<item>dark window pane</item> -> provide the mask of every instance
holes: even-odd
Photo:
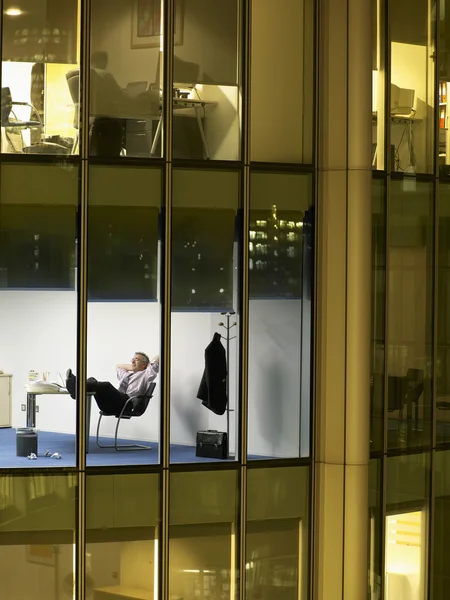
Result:
[[[439,189],[439,233],[438,238],[439,242],[438,263],[438,282],[437,295],[438,304],[437,351],[437,371],[436,436],[438,444],[450,441],[450,306],[450,185],[442,182]]]
[[[389,225],[389,287],[388,310],[389,320],[388,349],[388,448],[411,447],[430,444],[431,431],[432,350],[433,272],[434,243],[433,226],[433,184],[406,178],[391,182]]]
[[[88,226],[89,239],[88,248],[88,300],[145,301],[157,299],[158,260],[159,210],[161,196],[160,170],[156,170],[128,168],[124,169],[97,166],[91,168]],[[135,191],[133,198],[128,197],[131,189]]]
[[[382,532],[382,486],[381,459],[372,459],[369,464],[369,535],[368,537],[369,547],[368,551],[369,563],[368,599],[372,600],[378,600],[381,596],[381,582],[383,577],[381,536]]]
[[[383,446],[384,416],[385,352],[385,327],[386,261],[386,225],[385,186],[384,181],[378,180],[373,180],[372,195],[372,368],[371,391],[371,450],[381,450]]]
[[[10,164],[2,166],[0,213],[0,288],[55,289],[75,289],[76,246],[75,246],[78,179],[78,169],[74,167],[64,167]]]
[[[236,564],[237,556],[237,471],[172,473],[170,477],[171,494],[170,499],[169,530],[170,541],[169,548],[169,597],[185,598],[198,596],[226,600],[233,600],[236,592],[237,576]]]
[[[172,291],[172,309],[229,310],[233,304],[233,251],[236,211],[229,209],[203,209],[174,207],[172,215],[173,249],[172,262],[173,260],[172,278],[175,284]]]
[[[248,494],[246,559],[246,599],[251,600],[259,598],[278,598],[282,600],[302,600],[308,598],[309,546],[309,469],[304,467],[287,467],[289,468],[250,469],[247,476]]]
[[[72,593],[75,573],[75,539],[76,521],[77,479],[74,475],[52,475],[35,474],[26,476],[19,476],[6,475],[0,476],[0,569],[2,598],[26,598],[30,600],[45,600],[58,597],[63,587]]]
[[[113,597],[129,597],[130,590],[134,590],[134,597],[152,600],[158,599],[159,571],[159,527],[160,521],[159,474],[113,474],[111,475],[89,475],[86,479],[86,589],[87,595],[91,595],[95,587],[95,598],[103,600]]]

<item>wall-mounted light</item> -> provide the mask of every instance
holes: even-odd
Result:
[[[21,9],[13,7],[12,7],[5,10],[5,14],[8,16],[19,16],[24,13],[23,12]]]

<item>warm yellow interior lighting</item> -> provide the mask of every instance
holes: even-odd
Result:
[[[21,9],[13,7],[10,8],[5,10],[5,14],[8,16],[19,16],[24,13],[23,12]]]

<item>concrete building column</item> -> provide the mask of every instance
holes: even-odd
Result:
[[[372,2],[368,0],[321,0],[319,9],[318,70],[318,187],[317,210],[318,227],[316,377],[316,412],[314,548],[314,598],[318,600],[363,600],[367,592],[368,476],[369,452],[371,313],[371,99],[372,66],[371,19]]]

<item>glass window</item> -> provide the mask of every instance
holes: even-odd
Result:
[[[142,157],[161,156],[161,146],[162,60],[162,35],[161,26],[162,2],[155,0],[136,2],[132,0],[92,0],[91,5],[91,31],[89,131],[91,155],[105,157]],[[74,102],[77,102],[79,86],[79,72],[76,68],[67,76]]]
[[[86,479],[86,595],[101,599],[116,597],[125,598],[130,597],[151,600],[158,599],[160,551],[159,553],[160,509],[159,474],[114,474],[112,475],[88,475]]]
[[[251,49],[250,56],[251,78],[251,133],[251,161],[303,163],[312,163],[313,116],[314,18],[315,5],[313,1],[280,0],[275,3],[271,0],[254,0],[251,4]]]
[[[395,456],[387,458],[386,515],[384,548],[385,556],[385,599],[390,600],[402,597],[417,600],[424,600],[428,597],[427,592],[428,530],[430,483],[430,454],[422,454]]]
[[[450,184],[441,182],[439,189],[439,232],[438,239],[439,243],[438,262],[438,284],[437,289],[438,293],[437,354],[437,380],[436,384],[437,392],[436,415],[436,439],[439,444],[450,440],[450,375],[449,371],[450,361],[450,309],[449,305],[450,297]]]
[[[63,475],[34,474],[26,476],[0,475],[0,571],[2,596],[10,599],[25,598],[32,600],[44,600],[61,597],[64,589],[64,596],[73,597],[74,593],[75,538],[76,518],[77,479],[73,474]]]
[[[161,169],[97,166],[90,167],[88,223],[88,366],[88,392],[92,394],[89,465],[101,465],[154,463],[158,461],[159,420],[159,376],[160,320],[161,309],[159,301],[160,245],[158,238],[161,202]],[[117,452],[114,446],[129,451]]]
[[[314,247],[311,179],[310,175],[253,173],[251,177],[249,249],[249,378],[248,401],[248,455],[252,458],[272,458],[309,456],[311,385],[311,342]]]
[[[373,180],[372,185],[372,364],[371,395],[371,432],[370,437],[372,450],[383,450],[384,420],[384,390],[385,358],[385,310],[386,278],[386,229],[385,186],[384,180]]]
[[[435,455],[434,469],[435,473],[434,527],[433,538],[434,551],[433,554],[433,597],[437,600],[445,600],[448,594],[449,576],[447,554],[448,546],[450,519],[450,506],[449,502],[450,494],[450,481],[449,477],[450,469],[450,451],[438,451]]]
[[[381,583],[383,574],[382,559],[382,548],[381,544],[382,534],[382,491],[381,476],[382,463],[381,459],[371,459],[369,465],[369,533],[368,540],[369,544],[368,555],[369,559],[368,572],[368,600],[379,600],[381,597]]]
[[[248,491],[247,502],[246,583],[246,600],[273,598],[282,598],[286,600],[299,600],[308,598],[309,548],[309,469],[304,467],[289,467],[287,468],[253,469],[248,470],[247,479]]]
[[[235,172],[206,170],[200,171],[176,169],[173,174],[172,248],[171,395],[171,461],[185,462],[215,458],[206,450],[195,451],[197,432],[210,429],[217,430],[226,436],[227,442],[221,435],[221,445],[216,459],[235,455],[236,440],[235,436],[238,381],[237,367],[239,330],[238,308],[238,282],[239,254],[236,234],[239,199],[239,174]]]
[[[174,598],[191,598],[195,597],[228,600],[235,598],[237,590],[237,550],[238,546],[237,511],[237,471],[231,470],[173,473],[170,477],[169,542],[169,597]]]
[[[78,67],[79,39],[78,21],[79,11],[79,0],[36,0],[32,2],[20,2],[4,11],[2,22],[2,75],[1,152],[6,153],[49,154],[69,154],[73,152],[77,134],[77,118],[74,119],[74,106],[66,78],[67,72]]]
[[[386,75],[385,54],[385,0],[372,0],[372,29],[373,33],[372,38],[372,145],[372,168],[382,170],[386,169],[385,152],[385,97],[386,83],[385,79]]]
[[[173,158],[195,159],[236,160],[240,159],[240,103],[238,61],[239,35],[238,22],[240,2],[236,0],[175,0],[174,40],[173,93]]]
[[[447,0],[441,0],[439,10],[440,15],[439,28],[439,53],[438,58],[439,62],[438,99],[439,104],[438,108],[439,130],[439,170],[441,174],[448,175],[450,162],[450,129],[449,114],[450,98],[448,97],[450,82],[450,63],[449,28],[450,24],[449,7]]]
[[[390,29],[391,75],[390,88],[391,154],[392,170],[410,173],[431,173],[434,169],[434,155],[435,151],[434,136],[435,83],[434,79],[435,63],[435,44],[434,35],[435,3],[431,3],[426,0],[417,0],[414,5],[414,9],[405,26],[405,5],[401,2],[392,2],[389,11]]]
[[[388,346],[388,448],[423,446],[430,443],[432,395],[432,335],[434,236],[433,231],[433,183],[420,182],[406,176],[404,179],[392,181],[391,186],[389,225],[389,287],[388,310],[389,319]]]
[[[39,456],[37,466],[53,467],[75,465],[76,404],[67,395],[59,396],[59,387],[64,385],[64,375],[67,368],[76,362],[77,326],[76,258],[77,250],[78,167],[66,165],[3,163],[1,167],[0,190],[0,329],[2,333],[0,360],[5,376],[1,378],[2,390],[11,401],[3,404],[1,426],[39,428],[29,446],[25,444],[16,457],[16,429],[0,429],[0,440],[7,462],[3,467],[30,466],[27,456],[32,451]],[[50,460],[43,456],[46,450],[61,454],[62,460]]]

